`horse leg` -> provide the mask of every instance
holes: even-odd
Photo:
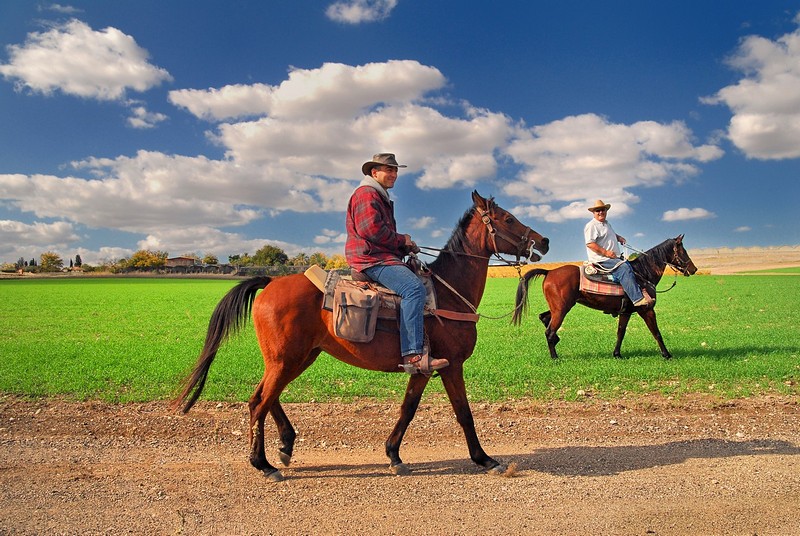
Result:
[[[296,437],[296,432],[282,407],[278,398],[270,409],[270,413],[276,425],[281,443],[281,447],[279,447],[279,458],[282,464],[287,468],[290,464]],[[321,352],[321,350],[315,349],[311,353],[305,364],[297,373],[292,376],[292,382],[301,373],[306,370]]]
[[[539,314],[539,319],[545,327],[546,328],[547,328],[550,322],[552,316],[550,311],[549,310]]]
[[[493,474],[504,474],[507,468],[486,454],[481,445],[475,429],[474,420],[467,397],[463,374],[463,363],[451,363],[450,367],[442,370],[441,375],[444,386],[458,422],[462,427],[467,443],[471,460]]]
[[[556,350],[556,346],[560,340],[560,338],[557,333],[567,313],[571,307],[562,309],[558,308],[554,308],[551,304],[551,308],[548,312],[548,322],[546,326],[545,334],[551,358],[556,360],[558,357]]]
[[[390,470],[397,475],[405,475],[410,474],[411,470],[407,465],[403,463],[399,455],[399,448],[405,433],[417,410],[422,395],[430,377],[422,374],[415,374],[410,376],[403,402],[400,408],[400,415],[399,419],[390,435],[386,440],[385,447],[386,454],[390,461]]]
[[[629,314],[620,314],[618,320],[617,338],[615,347],[613,352],[613,356],[617,358],[621,358],[621,348],[622,344],[631,315]]]
[[[667,349],[664,342],[656,321],[656,316],[654,308],[650,307],[643,310],[639,310],[638,313],[644,320],[648,328],[658,344],[662,356],[666,359],[672,358],[672,354]]]
[[[279,450],[279,457],[282,464],[287,467],[290,465],[294,445],[296,437],[296,432],[278,400],[274,403],[270,409],[270,413],[277,427],[281,443]]]

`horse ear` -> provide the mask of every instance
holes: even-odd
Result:
[[[485,209],[486,207],[486,200],[482,197],[480,195],[477,191],[478,190],[474,190],[472,193],[472,197],[474,205]]]
[[[681,244],[684,237],[684,234],[680,234],[676,239],[676,242],[680,244],[680,242]]]

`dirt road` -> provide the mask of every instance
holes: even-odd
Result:
[[[700,397],[675,401],[649,397],[621,402],[483,404],[473,407],[478,431],[487,453],[517,469],[512,477],[484,475],[467,457],[465,442],[447,403],[434,401],[422,406],[406,437],[401,454],[415,472],[402,478],[389,473],[382,445],[396,419],[397,405],[369,402],[346,404],[287,404],[287,410],[299,433],[295,457],[283,483],[271,483],[247,464],[247,407],[243,404],[201,403],[185,417],[171,414],[163,403],[117,405],[23,400],[4,396],[0,403],[0,534],[360,534],[403,535],[445,534],[674,535],[678,534],[779,535],[800,534],[800,400],[783,398],[763,398],[722,403]],[[267,455],[278,465],[273,432]]]

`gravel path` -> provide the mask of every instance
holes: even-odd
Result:
[[[422,405],[400,451],[414,473],[405,477],[391,476],[382,446],[397,416],[397,404],[366,402],[346,404],[286,404],[287,412],[298,430],[298,444],[284,482],[272,483],[247,464],[247,405],[202,402],[185,417],[170,413],[164,403],[114,405],[92,402],[33,401],[3,396],[0,403],[0,534],[407,534],[711,535],[800,535],[800,401],[788,398],[762,398],[721,402],[705,398],[670,400],[651,397],[615,402],[481,404],[473,407],[479,435],[488,454],[517,469],[512,476],[487,476],[468,459],[465,442],[448,404],[438,401]],[[268,427],[268,456],[277,465],[275,431]]]

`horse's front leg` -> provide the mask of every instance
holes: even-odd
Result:
[[[616,344],[613,352],[613,356],[617,358],[621,358],[621,349],[622,343],[626,333],[627,326],[629,322],[631,315],[629,314],[620,314],[618,320],[618,324]]]
[[[451,361],[451,365],[440,372],[444,385],[458,422],[462,427],[467,443],[471,459],[478,465],[484,468],[491,473],[502,474],[506,472],[506,467],[487,455],[482,448],[475,429],[474,420],[468,401],[463,376],[463,363]]]
[[[672,358],[672,354],[667,349],[657,324],[654,308],[650,307],[643,310],[639,310],[638,313],[644,320],[648,328],[658,344],[662,356],[666,359]]]
[[[422,374],[415,374],[410,376],[404,399],[401,405],[399,419],[390,435],[387,439],[385,444],[386,454],[390,461],[390,468],[393,473],[397,475],[409,475],[411,471],[409,467],[403,463],[399,455],[400,444],[409,425],[414,417],[421,399],[422,394],[430,378]]]

